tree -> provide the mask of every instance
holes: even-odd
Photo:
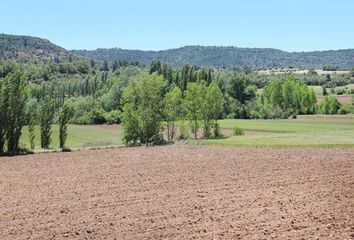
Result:
[[[202,118],[202,104],[203,100],[202,96],[205,95],[206,87],[204,81],[202,84],[198,83],[194,83],[192,82],[187,84],[187,88],[185,92],[185,101],[187,114],[187,118],[189,121],[190,126],[195,139],[197,138],[198,131],[200,127],[200,122]]]
[[[171,91],[166,94],[164,100],[164,113],[165,119],[167,122],[167,136],[169,141],[171,141],[174,139],[176,130],[176,122],[181,115],[182,111],[182,105],[183,101],[182,92],[179,87],[174,87]]]
[[[272,107],[272,108],[277,107],[281,108],[282,111],[286,113],[285,115],[281,114],[285,117],[291,115],[295,116],[298,114],[313,114],[316,110],[316,104],[317,100],[314,91],[307,86],[303,83],[295,79],[289,78],[284,82],[278,81],[280,80],[275,80],[265,86],[263,93],[266,102],[264,104],[266,107],[269,103]]]
[[[0,152],[1,154],[4,150],[5,140],[6,125],[7,119],[7,112],[6,108],[4,94],[5,96],[4,89],[4,81],[0,79],[0,115],[1,113],[0,122]]]
[[[7,150],[10,152],[15,152],[18,148],[18,146],[22,128],[25,122],[25,105],[27,98],[27,80],[23,71],[17,70],[6,77],[4,81],[3,92],[3,109],[5,112],[5,124],[6,128],[5,130],[7,146]]]
[[[211,129],[214,128],[218,128],[217,123],[218,118],[219,118],[221,113],[223,110],[224,100],[223,95],[220,89],[217,85],[216,83],[212,83],[207,87],[206,91],[201,91],[205,93],[203,97],[203,99],[201,107],[201,113],[203,121],[203,134],[205,138],[210,138],[211,134]]]
[[[281,106],[283,103],[282,83],[282,82],[278,80],[274,80],[265,86],[263,93],[263,94],[270,104],[274,106]]]
[[[37,123],[38,105],[38,103],[36,99],[32,98],[26,104],[26,112],[27,122],[29,134],[30,149],[31,147],[32,151],[35,147],[35,126]]]
[[[118,69],[119,65],[118,67],[118,62],[116,61],[114,61],[112,65],[112,72],[114,72]]]
[[[72,110],[69,106],[68,104],[64,104],[59,116],[59,138],[60,148],[63,149],[65,148],[65,144],[67,136],[67,125],[69,121],[72,114]]]
[[[337,114],[339,109],[340,109],[342,105],[338,100],[337,98],[333,96],[328,96],[330,97],[325,97],[325,98],[322,102],[320,106],[320,110],[322,114]]]
[[[322,88],[323,96],[327,96],[328,94],[327,90],[325,86],[322,86]]]
[[[80,61],[76,61],[75,64],[77,71],[82,74],[88,74],[90,71],[90,63],[86,62],[88,61],[81,60]]]
[[[123,130],[124,128],[123,141],[127,144],[132,144],[134,145],[139,143],[148,145],[158,143],[162,141],[161,128],[162,115],[161,111],[162,107],[162,90],[165,84],[164,78],[162,76],[154,75],[143,75],[133,84],[126,88],[123,94],[124,103],[123,112]]]
[[[40,114],[40,122],[41,142],[41,147],[45,149],[48,149],[51,142],[51,126],[53,122],[54,114],[54,102],[53,100],[46,97],[43,101],[41,105]]]
[[[102,69],[100,70],[107,72],[109,71],[109,65],[107,61],[105,60],[103,63]]]
[[[252,88],[247,91],[248,92],[245,91],[247,87],[251,85],[250,81],[248,76],[243,74],[238,74],[234,73],[229,81],[228,80],[227,87],[227,91],[231,97],[232,96],[235,99],[242,104],[254,98],[255,96],[255,92],[252,92]]]
[[[1,113],[0,122],[0,153],[4,152],[4,148],[6,141],[6,135],[8,119],[8,113],[9,101],[8,96],[10,93],[12,83],[7,77],[11,74],[15,72],[20,70],[18,66],[12,62],[8,62],[2,63],[0,61],[0,115]]]

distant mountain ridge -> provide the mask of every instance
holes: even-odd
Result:
[[[223,67],[233,67],[237,66],[241,67],[249,65],[255,68],[263,68],[286,67],[290,66],[297,67],[321,67],[325,65],[333,65],[351,69],[354,65],[354,49],[306,52],[294,52],[292,53],[276,49],[266,48],[245,48],[229,47],[207,46],[186,46],[180,48],[167,50],[157,51],[128,50],[115,48],[108,49],[86,50],[73,50],[74,53],[93,59],[110,61],[115,60],[119,60],[138,61],[143,64],[149,64],[154,60],[159,60],[175,67],[180,67],[186,64],[192,64],[198,66]]]
[[[90,50],[75,50],[69,51],[52,43],[47,40],[35,37],[0,34],[0,60],[14,60],[20,62],[27,62],[32,60],[47,61],[56,58],[60,60],[67,60],[71,58],[78,58],[113,61],[115,60],[130,61],[137,61],[142,64],[148,65],[154,60],[159,60],[175,67],[180,67],[187,64],[192,64],[197,66],[222,67],[237,67],[250,66],[254,68],[295,67],[317,68],[326,65],[333,65],[345,68],[350,68],[354,67],[354,49],[335,50],[307,52],[288,52],[276,49],[268,48],[246,48],[230,47],[208,46],[189,46],[173,49],[156,51],[129,50],[117,48]]]

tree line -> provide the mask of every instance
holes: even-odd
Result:
[[[156,60],[147,68],[135,63],[125,63],[116,61],[118,68],[114,67],[115,62],[80,61],[67,62],[51,62],[47,64],[21,65],[8,62],[0,62],[0,150],[13,152],[20,148],[19,141],[22,127],[28,125],[30,148],[34,150],[35,126],[40,128],[41,148],[49,148],[51,144],[51,124],[60,124],[60,147],[64,149],[69,124],[103,124],[124,123],[124,141],[128,144],[148,144],[161,142],[164,138],[171,142],[177,138],[189,138],[190,132],[193,138],[208,138],[220,136],[220,129],[216,120],[226,118],[259,119],[290,118],[300,114],[338,114],[354,113],[353,106],[341,105],[336,98],[329,96],[318,107],[315,92],[308,87],[304,80],[291,77],[275,79],[265,83],[263,91],[259,91],[252,72],[248,68],[223,70],[208,68],[199,68],[188,64],[181,68],[174,68]]]
[[[5,150],[10,153],[15,153],[21,150],[19,144],[19,142],[22,131],[24,125],[28,125],[30,148],[35,149],[35,132],[34,134],[35,125],[40,124],[40,131],[41,147],[45,149],[49,148],[51,140],[51,130],[54,119],[54,101],[46,97],[39,102],[34,99],[29,99],[29,92],[28,77],[20,66],[11,63],[7,63],[2,68],[2,77],[0,81],[0,111],[1,115],[0,120],[0,154],[2,154]],[[59,129],[60,147],[64,150],[66,141],[68,120],[70,117],[70,111],[66,105],[64,104],[59,116]]]

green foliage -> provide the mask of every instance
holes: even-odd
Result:
[[[80,124],[81,125],[90,124],[94,123],[90,115],[91,110],[95,108],[95,100],[91,97],[81,97],[77,98],[71,98],[65,103],[69,105],[72,110],[73,108],[73,114],[70,120],[70,123]]]
[[[95,106],[88,114],[88,116],[90,120],[93,124],[102,124],[106,123],[105,114],[105,113],[102,108]]]
[[[90,64],[87,61],[81,60],[79,61],[74,62],[74,66],[75,65],[78,72],[82,74],[88,74],[90,72],[91,68]]]
[[[181,117],[183,109],[183,101],[182,92],[179,87],[174,87],[170,92],[166,93],[164,100],[164,116],[167,123],[167,136],[169,141],[171,141],[174,139],[176,132],[176,121]]]
[[[324,90],[322,92],[323,96],[327,96],[328,94],[327,90],[325,86],[322,86],[322,90]]]
[[[183,119],[182,119],[178,121],[178,125],[180,134],[179,138],[182,140],[184,139],[188,139],[190,137],[190,133],[188,127],[188,125],[187,125],[185,120]]]
[[[214,126],[213,133],[215,138],[219,138],[223,136],[222,135],[219,123],[216,122]]]
[[[64,104],[64,105],[59,115],[59,145],[61,149],[63,149],[65,148],[65,144],[67,137],[67,125],[72,115],[72,110],[68,104]]]
[[[354,106],[349,104],[344,104],[346,105],[342,105],[340,109],[338,110],[338,114],[354,114]]]
[[[2,124],[4,124],[5,128],[0,130],[0,135],[5,133],[7,145],[7,150],[12,153],[18,150],[18,146],[22,128],[25,123],[25,106],[27,98],[27,83],[26,78],[22,70],[16,70],[16,71],[7,75],[2,84],[1,103]],[[3,137],[0,136],[0,145],[4,144]],[[0,151],[3,151],[3,146],[0,146]]]
[[[204,95],[202,95],[202,99],[203,99],[201,107],[201,112],[203,123],[203,134],[205,138],[210,138],[211,136],[211,129],[214,128],[217,123],[217,121],[223,111],[224,102],[224,98],[222,93],[220,89],[217,85],[216,83],[212,83],[205,89],[200,93],[204,93]],[[202,89],[206,87],[203,85]]]
[[[123,94],[124,101],[123,114],[123,123],[124,133],[123,140],[127,145],[132,144],[134,145],[139,143],[148,145],[158,143],[162,141],[161,128],[162,115],[161,111],[162,103],[162,97],[161,93],[165,83],[163,77],[155,75],[144,75],[133,84],[126,88]]]
[[[197,139],[198,129],[199,131],[200,126],[200,122],[202,119],[202,106],[203,100],[202,96],[205,95],[206,88],[205,83],[188,83],[187,88],[185,94],[185,102],[187,114],[187,118],[189,121],[190,127],[195,139]]]
[[[244,134],[244,129],[238,126],[236,126],[235,128],[234,126],[233,132],[235,136],[245,135]]]
[[[107,124],[120,124],[121,122],[121,115],[122,115],[121,111],[117,110],[113,110],[105,114],[105,119]]]
[[[54,102],[52,99],[46,98],[42,101],[40,111],[40,130],[41,144],[41,148],[48,149],[51,143],[51,129],[53,121],[54,115]]]
[[[337,90],[336,88],[336,93],[337,95],[341,95],[345,94],[345,89],[338,88]]]
[[[234,73],[230,80],[228,81],[227,86],[227,91],[231,97],[232,96],[235,99],[242,104],[252,99],[256,96],[256,89],[255,87],[251,85],[249,77],[247,75]]]
[[[295,116],[298,114],[311,114],[315,113],[316,109],[316,97],[314,91],[301,82],[292,78],[290,78],[283,82],[279,81],[274,81],[265,86],[263,93],[265,98],[265,104],[270,104],[271,106],[278,107],[283,111],[287,113],[285,116]]]
[[[325,97],[323,101],[321,102],[320,109],[320,113],[325,114],[337,114],[342,105],[341,104],[336,97],[332,96],[328,96],[330,97]]]
[[[7,115],[6,105],[4,101],[4,81],[0,79],[0,111],[1,115],[0,120],[0,153],[2,153],[4,151],[5,139],[6,141],[5,137],[7,117],[6,115]]]
[[[37,117],[38,117],[39,108],[39,104],[37,100],[32,98],[26,104],[26,114],[28,129],[29,133],[29,137],[30,147],[32,150],[35,149],[35,127],[38,121]]]

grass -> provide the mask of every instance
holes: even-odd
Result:
[[[315,115],[311,116],[299,116],[298,119],[284,120],[234,120],[228,119],[218,121],[222,129],[232,129],[239,127],[245,130],[245,135],[227,137],[219,139],[201,140],[188,140],[187,143],[212,145],[233,146],[278,147],[354,147],[354,115],[336,115],[332,116],[324,115]],[[89,125],[85,126],[77,125],[69,125],[66,147],[72,149],[77,149],[91,147],[96,147],[119,146],[123,145],[121,141],[121,130],[119,126],[107,126]],[[59,148],[58,126],[53,124],[52,142],[51,149],[58,150]],[[28,128],[24,127],[20,141],[21,148],[29,148]],[[40,136],[38,127],[35,134],[36,150],[40,150]]]
[[[66,143],[66,147],[72,149],[85,148],[90,147],[113,146],[118,146],[122,145],[120,131],[118,127],[111,126],[105,127],[106,126],[90,125],[68,125],[68,135]],[[51,149],[55,150],[59,149],[59,130],[58,125],[53,125],[52,130],[52,140]],[[20,141],[20,146],[23,148],[29,148],[29,141],[28,128],[24,127],[22,131],[22,135]],[[38,126],[35,131],[35,150],[40,150],[40,134]]]
[[[354,147],[354,115],[344,117],[338,116],[331,117],[329,116],[316,116],[308,117],[303,116],[298,119],[286,120],[221,120],[220,123],[221,128],[228,128],[230,129],[238,126],[246,130],[246,134],[243,136],[233,136],[225,139],[199,140],[199,143],[205,144],[229,146],[255,146],[260,147],[264,146],[281,147]],[[252,131],[252,134],[247,134],[247,132]]]

